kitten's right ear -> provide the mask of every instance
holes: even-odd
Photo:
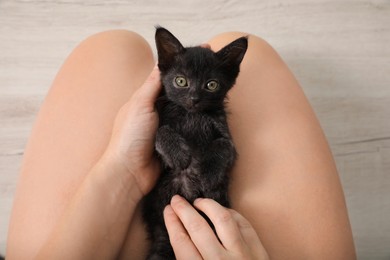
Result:
[[[224,47],[219,51],[215,54],[219,57],[221,63],[225,66],[230,67],[234,69],[238,69],[243,59],[248,47],[248,38],[249,37],[245,36],[237,39]]]
[[[167,30],[162,27],[156,27],[156,31],[155,38],[158,55],[158,65],[160,70],[163,71],[167,70],[171,66],[174,61],[174,57],[178,54],[184,51],[184,48],[177,38]]]

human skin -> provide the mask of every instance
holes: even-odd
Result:
[[[24,259],[32,257],[52,246],[47,241],[66,239],[63,246],[68,247],[79,238],[88,240],[100,254],[97,258],[116,256],[124,258],[143,259],[148,245],[137,201],[153,184],[158,175],[158,162],[140,153],[125,154],[129,151],[129,132],[134,128],[118,127],[118,122],[125,121],[126,116],[136,116],[141,113],[126,113],[135,110],[128,100],[140,101],[137,90],[142,86],[154,65],[153,55],[146,41],[136,34],[128,31],[109,31],[92,36],[79,45],[62,66],[42,106],[26,148],[12,214],[7,249],[7,259]],[[321,128],[301,88],[288,68],[271,46],[257,36],[249,35],[249,47],[241,66],[241,71],[236,84],[229,94],[229,125],[239,156],[232,173],[230,194],[232,207],[251,223],[271,259],[356,259],[355,252],[343,193],[332,156]],[[72,218],[70,212],[77,212],[91,196],[91,212],[100,212],[101,208],[116,214],[79,215],[79,221],[71,222],[70,234],[61,238],[66,229],[63,223]],[[224,33],[208,41],[212,50],[218,50],[244,33]],[[103,232],[79,234],[82,222],[93,231],[98,227],[110,227]],[[148,122],[156,122],[154,111],[150,110]],[[83,248],[78,248],[77,253],[84,257]],[[97,246],[93,241],[100,241],[99,237],[105,240]]]

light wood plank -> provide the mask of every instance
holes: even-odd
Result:
[[[318,116],[332,147],[345,191],[359,259],[390,259],[390,253],[390,105],[390,2],[386,0],[263,0],[218,0],[214,1],[136,0],[91,0],[83,1],[61,0],[0,0],[0,252],[4,252],[9,215],[22,154],[35,116],[56,72],[70,51],[83,39],[89,35],[103,30],[122,28],[136,31],[142,35],[153,45],[154,25],[160,24],[168,28],[187,44],[198,44],[223,31],[238,30],[260,35],[271,43],[280,53],[300,81]]]

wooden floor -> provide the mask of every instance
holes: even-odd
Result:
[[[120,28],[137,31],[153,44],[154,25],[160,24],[168,28],[187,44],[198,44],[220,32],[233,30],[246,31],[261,36],[273,45],[286,61],[302,85],[318,116],[329,140],[336,159],[345,192],[359,259],[390,259],[390,0],[384,0],[220,0],[213,1],[133,0],[89,0],[85,1],[65,0],[0,0],[0,254],[5,252],[7,227],[21,158],[34,118],[56,72],[65,58],[76,44],[89,35],[103,30]]]

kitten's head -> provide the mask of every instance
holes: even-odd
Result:
[[[239,67],[247,49],[248,43],[247,37],[242,37],[232,42],[216,53],[207,48],[197,47],[184,48],[177,38],[164,28],[157,27],[155,38],[158,54],[158,65],[161,72],[162,81],[167,98],[171,101],[181,106],[191,112],[198,112],[211,111],[216,109],[223,108],[224,100],[228,91],[234,84],[239,72]]]

